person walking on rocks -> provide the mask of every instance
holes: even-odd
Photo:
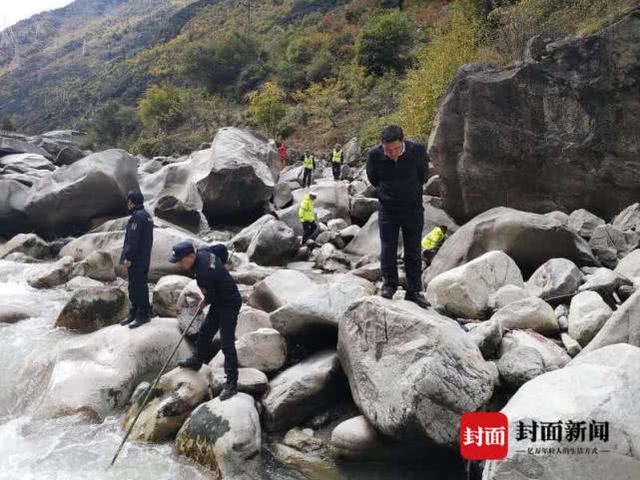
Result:
[[[130,191],[127,197],[127,207],[131,215],[127,224],[123,248],[120,261],[128,270],[128,289],[130,304],[130,310],[127,318],[121,322],[121,325],[129,325],[129,328],[136,328],[150,321],[151,313],[151,308],[149,300],[148,277],[153,240],[153,219],[144,208],[144,199],[142,193],[138,191]]]
[[[303,176],[303,183],[302,188],[310,187],[312,183],[312,178],[313,172],[315,168],[315,159],[313,155],[308,152],[305,152],[303,162],[304,171]]]
[[[343,154],[342,148],[340,144],[336,144],[332,152],[331,158],[332,162],[332,171],[335,182],[336,181],[340,180],[342,164]]]
[[[391,125],[384,128],[381,133],[381,144],[369,150],[366,170],[369,181],[377,190],[379,203],[378,214],[381,248],[381,266],[383,281],[381,296],[385,298],[392,298],[398,287],[397,252],[399,232],[402,231],[404,247],[404,263],[408,287],[404,298],[426,309],[429,305],[422,295],[422,282],[421,277],[422,263],[420,247],[423,226],[424,222],[422,198],[423,185],[428,180],[428,160],[426,150],[422,144],[406,140],[400,126]]]
[[[303,229],[302,244],[303,246],[308,239],[312,236],[316,229],[314,202],[318,195],[312,191],[305,195],[300,205],[298,212],[299,219],[302,224]]]
[[[175,245],[169,261],[176,264],[182,269],[191,272],[204,296],[198,308],[202,308],[206,304],[210,305],[209,311],[199,330],[193,355],[184,361],[178,362],[178,366],[198,371],[202,365],[211,360],[211,344],[214,336],[220,329],[221,347],[224,356],[224,369],[226,377],[226,382],[219,399],[223,401],[237,394],[238,370],[238,362],[235,344],[235,335],[238,316],[242,301],[237,285],[226,268],[226,264],[229,256],[227,248],[223,244],[197,249],[188,240]]]

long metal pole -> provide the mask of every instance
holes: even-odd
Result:
[[[171,354],[166,360],[159,373],[152,384],[148,388],[142,403],[134,419],[127,430],[125,435],[113,457],[108,468],[113,466],[129,436],[139,417],[146,406],[150,398],[151,392],[153,392],[157,385],[161,377],[164,373],[171,360],[177,351],[193,323],[203,308],[198,308],[186,329],[183,331],[182,335]]]

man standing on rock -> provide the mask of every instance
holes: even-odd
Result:
[[[130,191],[127,197],[127,207],[131,215],[127,225],[120,262],[128,269],[128,288],[130,304],[129,316],[120,325],[129,325],[129,328],[136,328],[150,321],[151,313],[151,307],[149,301],[148,278],[153,240],[153,219],[144,208],[144,199],[142,193],[138,191]]]
[[[313,155],[308,152],[305,152],[303,162],[303,188],[311,186],[312,182],[312,178],[313,172],[315,168],[315,160]]]
[[[315,192],[312,191],[305,195],[300,205],[298,212],[299,219],[303,228],[302,245],[304,245],[309,238],[311,238],[317,227],[315,220],[315,213],[314,202],[317,196]]]
[[[281,170],[285,168],[286,164],[287,150],[285,145],[283,142],[279,142],[278,146],[278,150],[280,162]]]
[[[336,144],[333,150],[331,155],[332,165],[332,170],[334,181],[340,180],[342,164],[343,153],[342,148],[340,144]]]
[[[428,180],[428,161],[425,147],[421,144],[405,140],[402,128],[394,124],[384,128],[381,133],[381,144],[371,149],[368,154],[367,175],[370,182],[377,190],[379,205],[379,227],[381,243],[381,267],[383,279],[381,294],[384,298],[392,298],[398,287],[397,252],[399,232],[402,231],[404,247],[404,263],[408,287],[404,298],[426,309],[429,305],[422,296],[422,287],[421,272],[422,268],[421,249],[421,238],[424,220],[422,198],[423,185]]]
[[[169,262],[177,264],[181,268],[189,271],[194,275],[198,285],[204,297],[197,309],[201,309],[205,304],[209,304],[210,308],[206,318],[200,328],[196,342],[194,355],[187,359],[178,363],[180,367],[199,370],[203,363],[210,361],[211,345],[213,338],[219,328],[221,336],[221,348],[224,355],[224,368],[226,376],[226,382],[219,400],[226,400],[237,393],[238,370],[238,363],[235,345],[235,334],[238,316],[242,301],[237,285],[225,267],[228,257],[228,250],[224,245],[220,244],[196,250],[193,244],[187,240],[174,246]]]

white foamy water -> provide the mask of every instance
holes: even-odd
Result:
[[[103,423],[92,424],[77,416],[47,420],[37,420],[31,416],[45,387],[47,368],[60,342],[75,335],[65,330],[53,328],[54,321],[71,294],[63,289],[45,290],[34,290],[25,282],[27,278],[47,265],[27,265],[0,260],[0,305],[14,307],[27,311],[31,318],[12,324],[0,324],[0,480],[105,480],[110,479],[145,480],[206,479],[207,475],[187,459],[173,454],[173,443],[159,445],[127,443],[113,469],[106,469],[123,435],[117,416],[108,417]]]

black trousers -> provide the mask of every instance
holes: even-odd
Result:
[[[130,304],[129,316],[145,318],[151,316],[151,307],[149,301],[148,276],[149,268],[143,267],[133,266],[128,268],[128,289]]]
[[[210,358],[212,339],[220,329],[221,349],[224,355],[224,367],[227,383],[237,383],[238,377],[238,360],[235,345],[235,334],[240,306],[213,306],[212,304],[205,320],[201,325],[196,342],[196,349],[195,356],[204,362],[208,362]]]
[[[304,188],[311,185],[312,183],[312,178],[313,170],[311,169],[306,169],[305,167],[303,177],[303,183],[302,187]]]
[[[341,175],[341,168],[342,164],[338,162],[332,162],[332,168],[333,176],[334,180],[339,180]]]
[[[302,222],[303,229],[302,244],[304,245],[305,242],[312,236],[316,229],[316,225],[315,222]]]
[[[407,281],[407,292],[413,293],[422,292],[422,283],[421,276],[422,270],[421,239],[424,220],[422,209],[415,209],[411,211],[387,211],[379,208],[379,227],[381,243],[381,268],[384,286],[398,287],[397,253],[400,231],[402,231],[404,248],[404,262]]]

